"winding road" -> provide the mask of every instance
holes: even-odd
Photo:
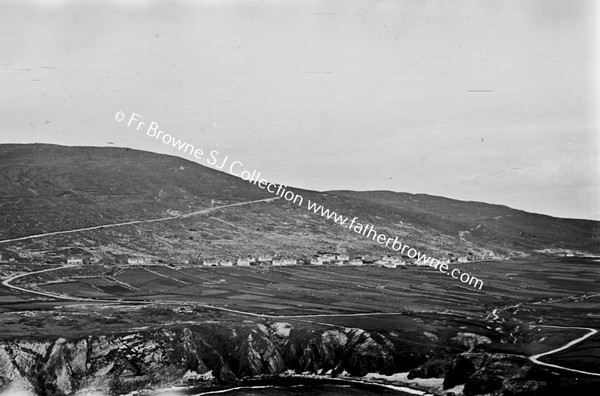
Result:
[[[594,376],[600,376],[600,373],[591,372],[573,369],[567,367],[546,363],[539,360],[541,358],[567,349],[573,346],[598,333],[598,330],[592,328],[548,325],[536,325],[533,327],[542,327],[564,329],[586,330],[589,332],[583,336],[571,341],[568,343],[558,348],[540,354],[534,355],[529,357],[529,360],[538,365],[560,369],[572,372]],[[495,309],[484,319],[494,321],[499,319],[498,312],[512,308],[517,308],[521,306],[521,303]],[[532,303],[535,304],[540,304],[542,301]]]
[[[80,301],[85,300],[81,298],[58,294],[33,290],[24,288],[10,284],[10,282],[23,277],[35,274],[59,270],[63,269],[80,267],[76,265],[63,265],[65,266],[56,267],[37,271],[29,272],[12,276],[2,281],[2,285],[10,289],[42,296],[47,297],[67,300],[72,301]]]
[[[118,223],[61,231],[39,234],[4,240],[0,240],[0,243],[12,242],[57,235],[129,225],[149,223],[173,220],[209,213],[213,211],[225,208],[245,205],[262,202],[271,202],[281,197],[273,197],[264,199],[243,202],[213,207],[182,215],[145,220],[140,220]],[[104,302],[121,304],[125,303],[146,304],[152,304],[157,302],[148,302],[133,300],[105,300],[77,297],[28,289],[11,284],[15,280],[31,275],[64,269],[79,267],[78,265],[63,265],[63,266],[14,275],[2,281],[2,285],[10,289],[31,294],[62,300],[82,302]],[[544,325],[538,327],[545,327],[566,329],[587,330],[588,333],[556,349],[529,357],[529,360],[536,364],[544,366],[592,376],[600,376],[600,373],[589,372],[552,364],[541,362],[540,358],[565,350],[577,344],[598,333],[596,329],[580,327],[568,327]],[[349,314],[325,314],[303,315],[276,315],[260,314],[205,304],[197,304],[206,308],[230,312],[250,316],[277,319],[283,319],[352,316],[392,315],[401,313],[378,312]],[[486,319],[498,320],[498,311],[519,306],[520,304],[493,310]],[[167,304],[172,303],[181,304],[181,301],[170,302],[163,301]]]
[[[556,349],[529,357],[529,360],[537,364],[542,365],[548,367],[556,368],[572,372],[594,376],[599,376],[600,378],[600,373],[591,372],[573,369],[562,366],[546,363],[539,361],[539,358],[559,352],[567,349],[573,346],[598,333],[598,331],[592,328],[576,327],[550,326],[552,325],[541,325],[537,327],[544,327],[565,329],[569,329],[588,330],[589,332],[583,336],[576,339]]]
[[[61,300],[97,303],[101,302],[119,304],[126,304],[130,303],[135,304],[181,304],[181,301],[165,301],[157,302],[133,300],[92,299],[39,291],[28,289],[18,286],[12,285],[11,281],[31,275],[64,269],[82,267],[77,265],[65,265],[58,267],[25,273],[12,276],[2,281],[2,285],[8,288],[19,291]],[[206,304],[199,303],[196,305],[204,308],[234,313],[247,316],[274,319],[304,319],[334,317],[370,316],[404,314],[400,312],[377,312],[332,314],[279,315],[262,314]],[[556,326],[548,325],[537,325],[537,327],[543,327],[564,329],[587,330],[588,333],[571,341],[560,347],[543,353],[530,356],[529,360],[539,365],[581,374],[600,377],[600,373],[578,370],[563,366],[542,362],[539,359],[567,349],[577,344],[598,333],[598,330],[592,328]],[[497,311],[503,309],[495,309],[492,313],[496,320],[498,318]]]

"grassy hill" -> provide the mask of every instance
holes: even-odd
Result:
[[[588,220],[557,218],[540,214],[530,213],[505,206],[469,201],[462,201],[423,194],[414,194],[384,191],[357,192],[353,191],[334,191],[333,193],[354,199],[365,201],[366,205],[377,204],[393,208],[408,221],[423,227],[432,227],[443,233],[453,234],[458,230],[463,231],[463,238],[482,246],[495,247],[509,246],[525,250],[551,248],[578,249],[598,252],[600,248],[600,222]]]
[[[175,157],[122,148],[70,147],[41,144],[26,145],[0,145],[0,217],[10,227],[4,227],[0,232],[1,239],[38,233],[157,217],[168,216],[167,210],[186,212],[210,207],[213,197],[224,204],[271,197],[268,193],[227,174]]]
[[[41,260],[59,260],[75,248],[103,258],[143,255],[168,261],[193,260],[204,257],[234,258],[240,255],[266,253],[308,257],[319,250],[345,251],[351,254],[384,254],[394,252],[306,209],[308,199],[349,218],[357,216],[360,222],[373,224],[378,232],[394,237],[428,254],[441,256],[490,253],[505,256],[535,253],[536,249],[554,248],[599,252],[599,222],[556,218],[523,212],[502,206],[452,200],[440,197],[388,192],[361,192],[343,191],[319,192],[295,189],[305,199],[302,206],[288,202],[283,199],[215,210],[201,215],[162,222],[129,225],[0,244],[0,252],[7,257]],[[124,148],[70,147],[43,144],[0,145],[0,235],[0,239],[129,221],[164,217],[174,210],[184,214],[217,206],[269,198],[273,195],[243,180],[181,158]]]

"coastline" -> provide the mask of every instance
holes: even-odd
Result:
[[[177,385],[167,388],[150,390],[136,391],[128,394],[128,396],[157,395],[170,395],[177,394],[195,396],[203,396],[225,394],[233,391],[259,389],[290,389],[296,387],[315,385],[326,385],[363,387],[375,391],[379,388],[385,388],[391,391],[395,391],[400,394],[424,396],[439,396],[452,392],[457,395],[462,395],[462,385],[446,390],[442,390],[443,378],[415,379],[411,380],[407,379],[408,372],[398,373],[388,376],[374,373],[370,373],[363,377],[355,377],[344,372],[335,378],[325,374],[311,374],[307,373],[299,374],[289,370],[276,376],[259,376],[251,378],[245,378],[227,387],[214,386],[204,387],[200,385]]]

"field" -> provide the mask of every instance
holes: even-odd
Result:
[[[542,358],[542,361],[548,363],[558,365],[567,365],[570,367],[580,370],[589,370],[590,367],[600,367],[600,336],[597,334],[567,350],[559,352],[548,357]]]
[[[59,269],[17,278],[10,284],[31,290],[67,295],[76,300],[57,303],[48,298],[2,288],[2,306],[3,339],[26,333],[37,338],[53,334],[63,336],[112,332],[120,332],[158,327],[220,323],[283,322],[324,326],[357,327],[370,331],[402,332],[416,340],[426,334],[433,339],[449,339],[459,332],[480,334],[490,340],[482,347],[485,351],[527,356],[554,350],[587,332],[569,327],[600,328],[600,290],[595,280],[600,279],[599,264],[590,259],[539,259],[481,262],[456,265],[461,271],[467,271],[485,281],[482,290],[472,288],[429,268],[412,266],[401,268],[318,266],[204,268],[190,265],[108,266],[98,265]],[[600,337],[594,336],[567,350],[542,358],[544,362],[585,370],[592,370],[600,365]],[[14,266],[1,268],[4,278],[20,269]],[[54,267],[28,265],[27,272]]]
[[[367,266],[359,267],[320,266],[203,268],[199,266],[108,266],[92,265],[33,274],[13,281],[15,285],[83,297],[98,294],[97,298],[163,302],[174,300],[233,307],[254,313],[284,315],[377,312],[420,312],[429,310],[465,313],[484,319],[493,309],[516,304],[522,305],[512,311],[510,316],[526,319],[541,314],[548,320],[555,312],[570,312],[587,311],[579,316],[579,325],[598,325],[600,317],[593,315],[594,309],[600,307],[600,300],[591,296],[600,291],[597,281],[600,271],[595,261],[547,259],[543,262],[532,260],[452,264],[462,271],[467,271],[483,280],[485,285],[481,291],[461,283],[430,268],[409,266],[392,269]],[[33,270],[35,266],[29,266],[26,270]],[[12,272],[7,268],[4,273]]]

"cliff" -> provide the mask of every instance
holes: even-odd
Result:
[[[469,352],[432,358],[417,352],[408,353],[405,344],[387,334],[369,333],[359,329],[296,329],[287,323],[258,324],[239,328],[223,328],[219,331],[207,331],[199,328],[168,329],[67,340],[63,338],[51,340],[13,340],[0,342],[0,394],[22,391],[51,396],[70,395],[86,391],[96,391],[105,394],[123,394],[134,390],[162,388],[177,385],[197,385],[211,387],[233,384],[240,379],[262,375],[276,375],[289,370],[301,373],[323,374],[330,371],[333,376],[345,371],[352,376],[359,377],[369,373],[393,374],[413,368],[408,378],[445,377],[444,388],[450,388],[458,384],[465,384],[464,395],[497,394],[553,395],[557,379],[520,357]],[[563,378],[560,383],[573,385],[573,381]],[[578,394],[587,394],[584,385]]]

